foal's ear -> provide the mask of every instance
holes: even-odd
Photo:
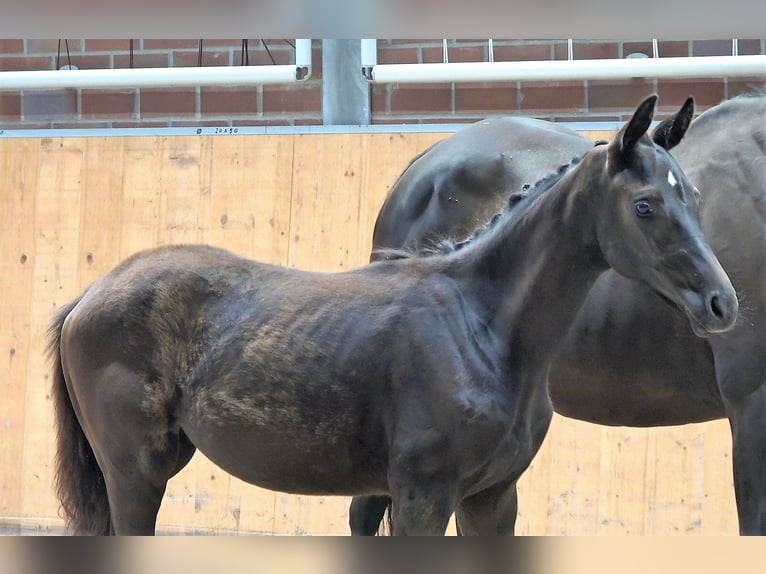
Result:
[[[620,130],[609,144],[608,149],[608,155],[613,164],[619,165],[640,139],[646,133],[650,126],[653,119],[655,105],[657,100],[657,95],[651,95],[642,102],[637,108],[630,120]]]
[[[667,150],[669,150],[676,146],[683,138],[691,122],[694,115],[694,99],[690,96],[686,100],[681,108],[675,115],[660,123],[653,132],[652,138],[655,143]]]

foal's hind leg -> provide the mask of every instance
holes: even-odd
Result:
[[[148,535],[154,533],[156,518],[168,480],[187,464],[196,449],[172,420],[174,408],[174,393],[159,390],[160,383],[146,382],[142,376],[117,363],[93,373],[86,369],[74,369],[73,385],[85,424],[87,435],[104,476],[111,514],[112,530],[114,534]]]
[[[178,473],[189,461],[196,450],[183,433],[168,433],[162,448],[139,446],[138,450],[142,453],[136,466],[132,468],[121,468],[107,464],[105,478],[112,516],[112,525],[113,535],[154,535],[157,517],[168,480]]]

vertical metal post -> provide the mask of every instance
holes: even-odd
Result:
[[[370,85],[359,72],[362,68],[361,55],[361,39],[322,39],[322,103],[323,125],[369,125],[371,116],[370,97]]]

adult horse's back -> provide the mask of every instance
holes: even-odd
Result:
[[[705,235],[737,288],[742,304],[741,318],[732,332],[703,339],[694,335],[683,314],[637,283],[608,270],[597,281],[581,309],[558,359],[553,362],[549,379],[549,389],[555,410],[563,415],[599,424],[647,427],[692,423],[728,417],[732,426],[734,475],[740,533],[766,535],[766,300],[766,93],[736,97],[707,111],[692,122],[682,142],[671,151],[701,194],[701,225]],[[361,526],[364,519],[383,511],[380,499],[369,512],[357,505],[358,532],[374,532]],[[461,233],[442,230],[437,235],[459,237]],[[484,140],[483,148],[496,149],[494,140]],[[426,241],[433,236],[427,228],[419,241]],[[398,248],[395,243],[380,243],[378,247]]]
[[[490,118],[462,128],[453,135],[436,143],[411,161],[392,187],[381,209],[374,228],[372,260],[376,259],[375,249],[389,247],[417,249],[441,237],[462,238],[486,221],[504,206],[511,191],[530,186],[559,167],[584,154],[592,145],[586,138],[564,126],[532,118],[509,116]]]

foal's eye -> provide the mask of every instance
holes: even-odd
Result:
[[[650,217],[653,215],[654,211],[649,201],[643,200],[638,200],[634,205],[636,214],[640,217]]]

